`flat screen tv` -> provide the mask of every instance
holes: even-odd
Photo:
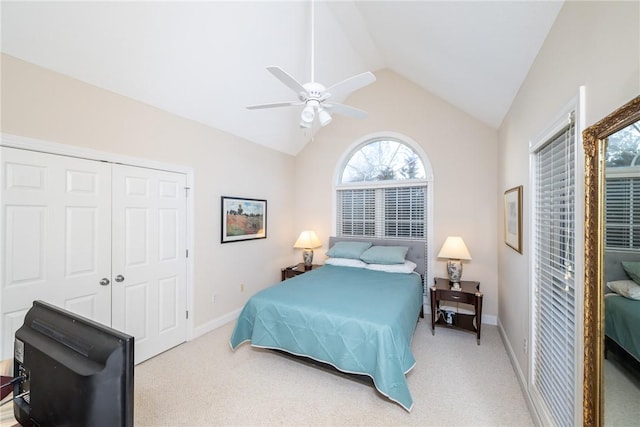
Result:
[[[15,334],[14,355],[14,378],[20,378],[14,382],[14,416],[20,424],[27,426],[133,426],[134,370],[134,338],[126,334],[42,301],[35,301],[25,317],[24,323]]]

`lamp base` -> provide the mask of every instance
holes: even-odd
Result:
[[[305,269],[308,269],[312,267],[313,257],[313,250],[309,249],[304,249],[303,252],[303,260],[305,267]]]
[[[460,281],[462,273],[462,265],[461,260],[453,259],[449,259],[447,263],[447,271],[451,285],[453,290],[460,290]]]

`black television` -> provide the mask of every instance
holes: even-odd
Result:
[[[15,332],[14,353],[14,416],[22,426],[132,426],[134,410],[134,338],[128,335],[43,301],[34,301],[26,315],[23,325]]]

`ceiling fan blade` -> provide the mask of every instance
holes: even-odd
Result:
[[[291,89],[298,95],[302,94],[306,94],[307,92],[303,85],[301,84],[290,75],[280,68],[276,66],[271,66],[266,68],[270,72],[279,80],[284,84]]]
[[[370,72],[364,72],[366,73],[359,74],[346,79],[329,87],[327,90],[333,97],[341,98],[376,81],[375,76]]]
[[[275,103],[256,105],[245,107],[250,110],[256,109],[260,109],[275,108],[280,107],[297,106],[302,105],[305,103],[303,102],[278,102],[280,103]]]
[[[335,103],[324,103],[323,106],[332,113],[335,113],[355,118],[361,119],[365,119],[369,115],[365,111],[352,107],[343,104]]]

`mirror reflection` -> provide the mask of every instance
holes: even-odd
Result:
[[[604,301],[605,319],[604,328],[605,342],[604,379],[605,425],[628,425],[640,419],[640,334],[640,122],[636,122],[608,137],[606,143],[605,171],[604,226],[604,272],[605,294]]]

